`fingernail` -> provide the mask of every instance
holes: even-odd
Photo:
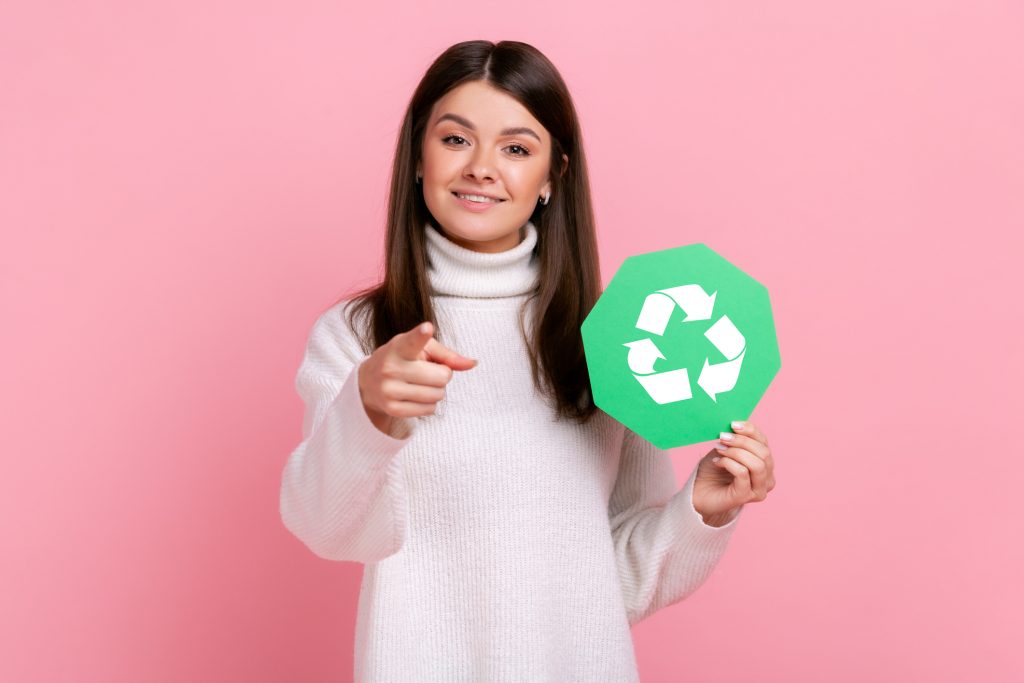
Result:
[[[723,432],[721,433],[720,434],[720,438],[723,442],[724,441],[728,442],[733,440],[733,435],[728,433]]]
[[[741,429],[743,428],[745,423],[742,421],[733,421],[731,424],[732,429],[736,430]]]
[[[726,451],[728,447],[722,444],[718,444],[715,448],[720,452],[724,452]]]

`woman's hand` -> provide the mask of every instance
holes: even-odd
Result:
[[[693,487],[693,506],[711,526],[720,526],[732,520],[744,503],[763,501],[776,484],[773,473],[774,463],[767,439],[752,422],[733,422],[733,434],[723,432],[719,444],[700,461]]]
[[[433,323],[427,322],[397,335],[373,352],[358,368],[359,393],[368,416],[376,427],[386,433],[390,431],[393,417],[413,417],[435,414],[437,403],[445,397],[445,387],[455,372],[476,368],[477,361],[462,355],[446,347],[433,338]]]

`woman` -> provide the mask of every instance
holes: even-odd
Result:
[[[356,624],[356,681],[635,681],[638,677],[629,626],[696,591],[723,555],[744,502],[762,500],[774,484],[768,441],[752,423],[734,427],[733,442],[704,457],[680,490],[668,456],[593,405],[579,327],[600,294],[597,248],[585,157],[577,117],[565,84],[552,64],[537,49],[520,42],[469,41],[452,46],[433,63],[414,93],[404,119],[394,160],[385,250],[385,276],[380,284],[334,304],[314,322],[295,384],[306,405],[302,440],[284,467],[280,510],[286,527],[320,557],[366,563]]]

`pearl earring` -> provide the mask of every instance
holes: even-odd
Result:
[[[548,205],[550,197],[550,193],[548,193],[544,195],[544,196],[540,201],[542,205]]]

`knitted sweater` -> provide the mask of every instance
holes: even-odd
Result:
[[[301,440],[283,467],[279,507],[284,525],[316,555],[325,559],[364,563],[356,626],[354,675],[356,682],[625,682],[638,680],[630,627],[656,611],[684,599],[705,581],[726,549],[742,509],[724,527],[707,526],[691,504],[695,468],[680,490],[669,456],[600,410],[585,427],[554,417],[553,402],[535,390],[517,312],[538,282],[536,226],[528,221],[522,242],[501,253],[478,253],[451,242],[430,223],[425,226],[438,341],[479,362],[472,370],[454,372],[434,415],[396,419],[389,434],[374,427],[361,403],[356,368],[365,357],[342,314],[349,300],[339,302],[315,319],[294,384],[305,405]]]

